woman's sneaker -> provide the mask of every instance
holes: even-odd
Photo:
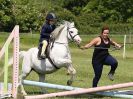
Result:
[[[108,76],[111,81],[115,80],[114,79],[114,73],[116,72],[109,72]]]

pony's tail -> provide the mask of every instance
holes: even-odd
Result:
[[[25,56],[26,52],[27,51],[20,51],[19,54],[19,59],[23,58]],[[11,57],[8,62],[8,66],[11,66],[13,63],[13,57]]]
[[[19,59],[24,57],[26,53],[26,51],[20,51],[19,54]],[[11,66],[12,66],[13,62],[13,56],[9,59],[8,63],[8,67]],[[2,72],[1,70],[0,77],[4,72],[4,68]]]
[[[26,51],[20,51],[19,54],[20,59],[24,57],[26,53]]]

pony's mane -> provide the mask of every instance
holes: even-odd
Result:
[[[51,38],[54,39],[58,38],[58,37],[66,25],[66,27],[69,27],[71,23],[67,21],[63,21],[63,23],[58,26],[51,34]]]

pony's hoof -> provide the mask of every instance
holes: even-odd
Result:
[[[49,94],[49,92],[47,91],[43,91],[42,94]]]
[[[69,71],[68,73],[67,71],[66,75],[70,75]]]
[[[24,96],[28,94],[24,91],[21,92]]]
[[[69,86],[72,85],[72,81],[70,80],[68,80],[67,82],[67,86],[68,84]]]

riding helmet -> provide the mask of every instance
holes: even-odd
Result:
[[[53,13],[48,13],[46,17],[46,20],[52,20],[57,19],[56,15]]]

